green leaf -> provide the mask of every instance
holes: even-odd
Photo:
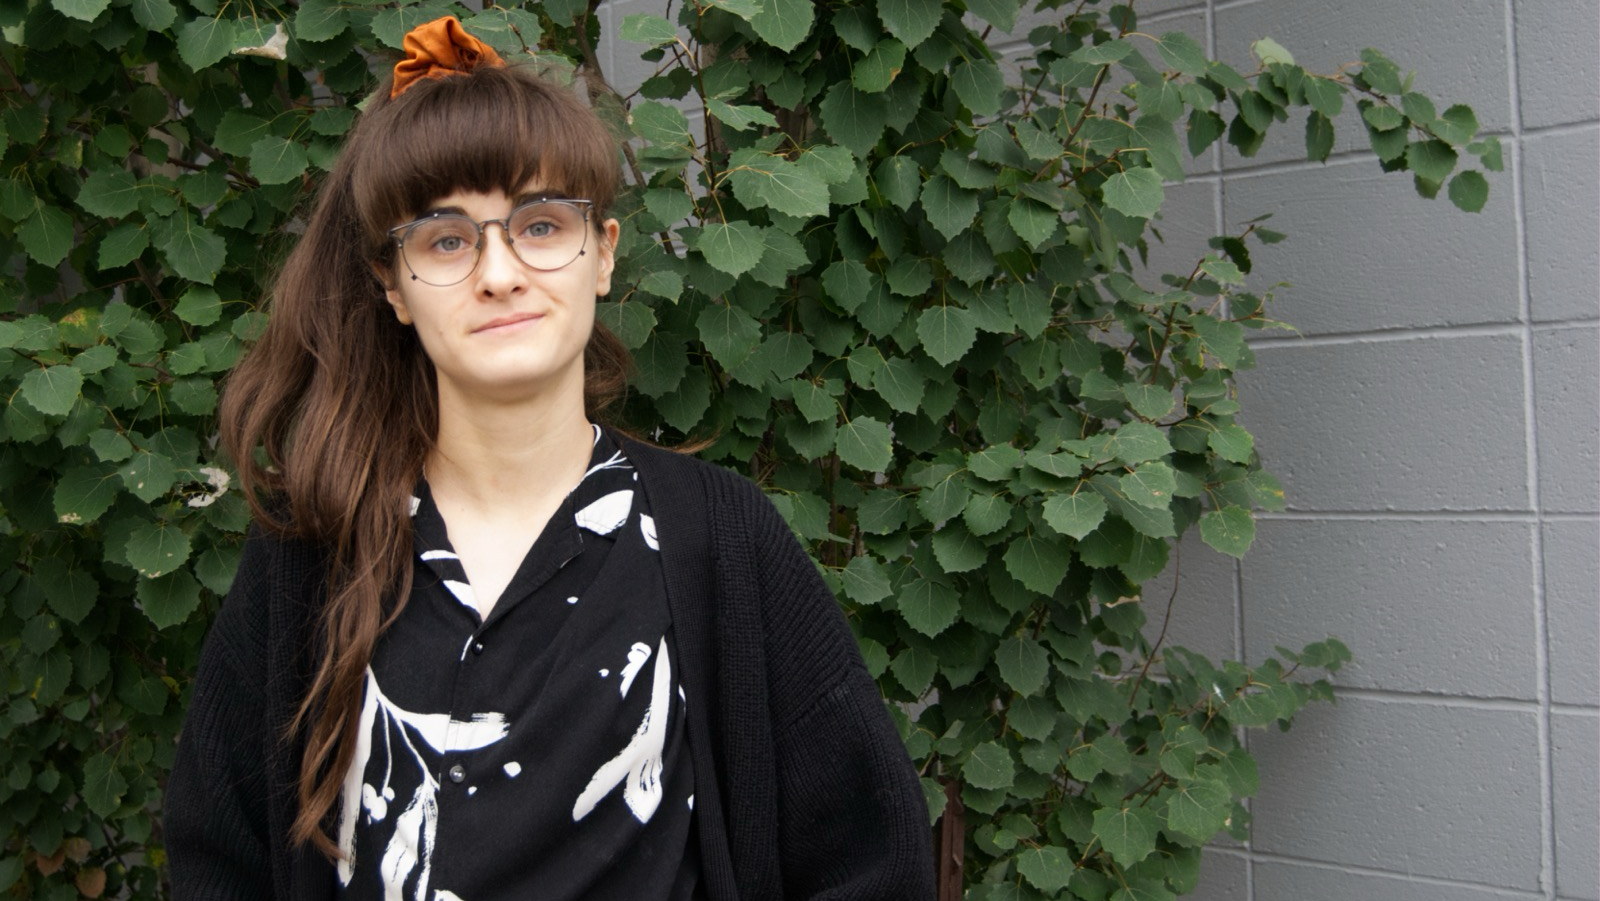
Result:
[[[1101,808],[1093,814],[1093,833],[1118,865],[1125,868],[1132,866],[1145,858],[1154,850],[1156,837],[1160,824],[1157,814],[1147,807]]]
[[[997,790],[1011,788],[1015,779],[1015,763],[1009,751],[998,742],[990,741],[981,744],[974,748],[961,770],[962,777],[967,784],[980,789]]]
[[[343,33],[348,26],[348,12],[344,0],[302,0],[293,20],[295,35],[299,40],[317,42],[329,40]]]
[[[917,319],[916,331],[925,351],[940,365],[949,365],[961,359],[976,340],[977,330],[971,316],[965,309],[947,304],[927,308]]]
[[[897,413],[914,413],[918,411],[927,385],[925,378],[914,362],[903,357],[890,356],[874,376],[872,387]]]
[[[942,18],[943,6],[941,0],[881,0],[878,4],[878,14],[885,28],[908,47],[914,49],[934,33]]]
[[[1433,182],[1442,183],[1454,168],[1457,161],[1457,152],[1449,145],[1437,139],[1423,141],[1416,141],[1409,144],[1406,151],[1406,158],[1409,168],[1418,176]]]
[[[995,446],[970,454],[967,460],[968,467],[975,475],[987,481],[998,482],[1007,482],[1014,476],[1022,460],[1022,451],[1009,444]]]
[[[1005,497],[998,495],[989,495],[975,494],[969,500],[963,511],[963,521],[972,533],[979,536],[991,534],[1009,522],[1013,508]]]
[[[251,172],[261,184],[267,185],[287,183],[299,178],[305,171],[308,165],[308,158],[304,146],[297,142],[274,136],[269,136],[259,140],[252,145],[249,155]]]
[[[632,14],[624,17],[619,34],[622,41],[657,46],[672,43],[677,40],[677,29],[675,25],[663,17],[651,14]]]
[[[893,156],[881,162],[873,171],[873,178],[879,190],[887,200],[904,211],[909,211],[918,198],[922,183],[921,169],[914,160],[906,156]]]
[[[858,416],[838,428],[836,445],[841,461],[865,472],[882,472],[887,470],[892,460],[892,444],[890,431],[887,425],[869,416]]]
[[[1336,118],[1342,111],[1344,96],[1344,88],[1336,82],[1316,75],[1309,75],[1301,82],[1307,101],[1313,109],[1328,119]]]
[[[1465,212],[1475,213],[1481,211],[1486,204],[1489,192],[1488,182],[1482,174],[1474,170],[1465,170],[1452,177],[1448,187],[1448,196],[1452,203]]]
[[[758,106],[748,105],[734,105],[712,97],[707,102],[707,110],[714,118],[736,131],[744,131],[755,125],[775,127],[779,124],[771,113]]]
[[[237,30],[235,19],[203,17],[186,23],[178,28],[177,45],[179,56],[190,69],[198,71],[219,62],[232,51]]]
[[[1269,66],[1275,63],[1294,65],[1294,59],[1291,53],[1280,44],[1268,36],[1252,42],[1251,47],[1253,55],[1260,60],[1263,66]]]
[[[921,647],[911,647],[899,653],[894,659],[889,668],[903,687],[912,694],[919,697],[927,690],[938,670],[938,660],[931,652]]]
[[[218,149],[230,154],[239,155],[248,155],[252,146],[270,134],[270,122],[247,111],[237,110],[228,110],[223,116],[217,126],[214,142]]]
[[[52,0],[51,5],[63,15],[86,22],[91,22],[101,14],[110,4],[110,0]]]
[[[102,818],[108,818],[116,811],[129,787],[127,781],[117,769],[114,756],[106,752],[90,756],[85,762],[83,771],[82,798],[91,812]]]
[[[129,222],[118,225],[111,230],[102,238],[96,263],[102,271],[123,266],[136,259],[148,248],[150,241],[148,228],[141,222]]]
[[[866,266],[857,261],[848,259],[834,262],[825,269],[822,275],[822,282],[828,296],[848,312],[854,312],[872,291],[876,277]]]
[[[1151,385],[1135,383],[1125,383],[1120,386],[1120,391],[1137,414],[1146,419],[1160,419],[1171,412],[1176,402],[1171,390],[1158,385]]]
[[[955,66],[950,75],[950,83],[960,101],[976,116],[992,116],[999,112],[1001,105],[1001,96],[1005,88],[1004,79],[995,63],[986,59],[979,58],[964,61]]]
[[[164,32],[176,21],[177,10],[169,0],[132,0],[131,11],[136,22],[149,31]]]
[[[39,583],[52,610],[63,619],[72,624],[80,623],[93,608],[98,597],[100,587],[92,574],[83,566],[55,557],[39,561],[34,567],[33,577]]]
[[[1069,57],[1072,61],[1095,66],[1108,65],[1119,61],[1128,56],[1134,49],[1131,43],[1125,39],[1117,38],[1095,45],[1084,46],[1072,52]]]
[[[145,578],[154,578],[175,571],[187,560],[191,547],[188,536],[176,524],[164,523],[144,523],[132,531],[124,547],[124,560]]]
[[[903,68],[907,52],[904,44],[895,38],[884,38],[860,61],[851,70],[851,83],[859,90],[870,93],[882,92],[890,86]]]
[[[1104,498],[1093,492],[1080,490],[1070,495],[1056,495],[1045,501],[1043,510],[1046,523],[1056,531],[1076,539],[1081,539],[1096,529],[1104,518],[1108,508]]]
[[[865,159],[884,132],[888,110],[888,101],[883,93],[869,93],[858,90],[846,81],[840,81],[831,87],[819,105],[820,118],[823,126],[834,141],[850,150],[857,158]]]
[[[892,594],[892,590],[888,575],[877,560],[869,556],[855,556],[840,572],[841,586],[846,596],[855,602],[874,607]]]
[[[762,40],[784,52],[791,51],[803,41],[811,31],[815,13],[814,4],[809,0],[762,0],[760,12],[749,19],[751,27]]]
[[[1151,167],[1136,167],[1127,169],[1107,179],[1103,187],[1103,196],[1106,204],[1121,213],[1137,218],[1150,218],[1159,211],[1164,201],[1164,189],[1159,175]]]
[[[1231,506],[1207,512],[1200,518],[1200,533],[1203,541],[1217,551],[1238,558],[1243,556],[1253,542],[1255,535],[1255,526],[1252,515],[1244,507]]]
[[[808,423],[817,423],[835,419],[839,409],[836,401],[824,388],[804,379],[797,379],[790,382],[790,391],[797,408]]]
[[[930,223],[948,240],[953,239],[968,228],[978,212],[979,202],[977,193],[960,187],[946,175],[938,174],[927,180],[922,189],[920,197]]]
[[[969,572],[982,566],[988,560],[988,552],[984,545],[958,521],[948,521],[933,535],[932,543],[936,560],[946,573]]]
[[[1043,595],[1051,595],[1066,574],[1070,561],[1070,555],[1064,542],[1052,537],[1029,532],[1013,540],[1003,559],[1008,573],[1030,590]]]
[[[93,215],[112,218],[120,218],[137,210],[139,205],[138,183],[133,173],[120,169],[100,169],[91,173],[82,186],[77,198],[78,205]]]
[[[34,202],[38,205],[20,222],[17,234],[28,256],[46,267],[54,267],[60,264],[74,245],[74,233],[72,219],[61,209]]]
[[[1448,108],[1432,124],[1432,130],[1436,136],[1454,146],[1459,146],[1467,143],[1476,135],[1480,126],[1473,110],[1466,105],[1457,104]]]
[[[1163,34],[1156,43],[1157,53],[1167,66],[1185,75],[1198,76],[1205,74],[1208,63],[1203,47],[1193,38],[1184,32],[1171,31]]]
[[[162,577],[140,580],[137,590],[137,596],[141,607],[145,614],[159,630],[183,623],[198,608],[200,600],[200,586],[197,580],[186,571],[180,570]]]
[[[66,470],[56,483],[54,495],[54,512],[59,522],[70,524],[84,524],[95,521],[110,508],[121,488],[121,484],[106,467],[80,466]]]
[[[658,101],[646,101],[634,105],[629,112],[630,123],[635,133],[654,144],[671,145],[684,145],[690,142],[687,118],[681,110]]]
[[[697,330],[706,347],[724,368],[732,368],[745,360],[761,341],[761,327],[747,312],[732,304],[713,303],[708,305],[697,318]]]
[[[1307,159],[1324,163],[1331,153],[1334,143],[1334,127],[1329,118],[1321,112],[1313,110],[1306,119],[1305,132],[1305,140]]]
[[[1174,470],[1168,464],[1158,461],[1151,461],[1140,465],[1135,470],[1120,477],[1118,483],[1123,494],[1130,502],[1154,509],[1165,509],[1170,506],[1176,486]]]
[[[222,316],[222,302],[216,291],[208,287],[194,287],[182,294],[173,311],[180,319],[193,325],[204,326],[215,324]]]
[[[1036,639],[1024,637],[1011,637],[1002,642],[994,655],[1002,679],[1015,691],[1024,697],[1034,695],[1045,686],[1050,672],[1048,651]]]
[[[930,638],[936,637],[956,621],[961,605],[956,592],[947,586],[925,578],[916,578],[904,586],[897,600],[898,609],[908,625],[918,632]]]
[[[20,394],[33,408],[44,414],[65,416],[70,410],[80,394],[84,378],[81,370],[69,365],[56,365],[30,371],[21,379]]]
[[[1172,452],[1172,447],[1165,434],[1154,425],[1141,422],[1132,422],[1120,426],[1113,435],[1108,450],[1118,459],[1125,463],[1132,465],[1163,457]]]
[[[698,238],[696,247],[712,267],[727,274],[737,276],[747,272],[759,262],[763,250],[760,229],[742,220],[728,223],[711,223],[704,228]]]
[[[118,470],[127,490],[147,503],[152,502],[165,495],[175,483],[177,474],[176,467],[169,456],[146,449],[140,449]]]
[[[809,169],[776,157],[769,157],[767,169],[758,173],[757,190],[761,199],[772,208],[784,214],[801,218],[826,214],[829,209],[829,192],[827,184]]]
[[[1242,464],[1249,462],[1253,451],[1253,436],[1239,425],[1227,425],[1212,432],[1207,439],[1208,446],[1220,456],[1229,461]]]
[[[1008,205],[1006,221],[1029,246],[1036,249],[1042,244],[1054,236],[1061,221],[1061,214],[1045,206],[1028,200],[1020,199]]]
[[[1033,886],[1051,896],[1055,896],[1068,886],[1078,869],[1075,855],[1068,850],[1054,845],[1047,845],[1028,849],[1016,856],[1017,871]]]
[[[1233,794],[1225,784],[1215,779],[1200,779],[1187,783],[1181,782],[1163,793],[1167,798],[1167,827],[1199,841],[1207,841],[1224,827],[1233,807]]]
[[[179,277],[204,284],[211,284],[224,264],[227,250],[225,240],[211,230],[197,223],[186,213],[180,213],[167,221],[164,235],[158,247]]]

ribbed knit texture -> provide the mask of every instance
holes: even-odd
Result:
[[[932,849],[921,788],[842,614],[782,518],[754,485],[733,473],[687,457],[629,442],[625,451],[635,461],[657,519],[669,601],[686,684],[703,886],[713,901],[929,899],[933,896]],[[286,846],[301,748],[278,740],[314,666],[314,615],[321,596],[322,556],[305,544],[256,535],[249,541],[235,584],[209,637],[164,804],[175,899],[326,899],[333,893],[332,865],[313,853],[293,852]]]

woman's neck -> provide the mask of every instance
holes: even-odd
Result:
[[[562,498],[576,485],[587,468],[592,451],[593,431],[584,411],[580,387],[555,397],[543,395],[509,403],[440,396],[439,434],[427,460],[427,477],[435,499],[448,498],[449,505],[492,517],[548,505],[550,497]]]

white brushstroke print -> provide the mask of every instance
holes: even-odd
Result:
[[[666,640],[664,635],[656,652],[650,704],[636,733],[619,754],[600,766],[575,802],[572,814],[574,822],[581,821],[620,783],[623,787],[623,800],[639,823],[647,823],[660,805],[663,793],[661,779],[671,688],[671,668]],[[634,653],[630,649],[630,665]]]
[[[384,822],[395,794],[390,784],[397,758],[394,735],[398,737],[420,773],[420,782],[394,823],[394,831],[384,849],[379,869],[387,901],[426,901],[431,873],[431,858],[437,833],[439,784],[412,738],[413,734],[439,754],[483,749],[505,738],[509,725],[503,713],[477,713],[467,720],[452,719],[448,714],[425,714],[404,710],[385,696],[369,666],[367,674],[355,756],[344,778],[338,833],[342,855],[337,868],[340,883],[348,887],[355,873],[355,829],[361,810],[365,809],[370,822]],[[373,734],[381,713],[385,756],[384,777],[380,788],[364,781],[372,754]],[[416,891],[410,900],[404,896],[404,885],[415,871],[418,875]],[[431,897],[456,897],[441,891]]]
[[[604,495],[577,512],[574,517],[576,524],[599,535],[608,535],[625,523],[632,508],[633,490],[621,490]]]

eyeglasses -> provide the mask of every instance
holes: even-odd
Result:
[[[460,214],[443,212],[433,213],[388,231],[413,279],[436,287],[450,286],[465,280],[474,270],[481,256],[486,228],[493,223],[501,226],[506,243],[521,262],[537,271],[559,270],[585,254],[592,200],[541,198],[516,206],[506,218],[477,221]]]

